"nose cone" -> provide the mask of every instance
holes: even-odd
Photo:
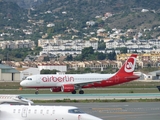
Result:
[[[20,85],[23,87],[27,87],[27,81],[24,80],[20,82]]]
[[[87,114],[83,114],[85,115],[80,116],[80,120],[82,119],[83,120],[103,120],[103,119],[96,117],[92,115]]]
[[[23,86],[24,85],[24,81],[21,81],[20,84],[20,86]]]

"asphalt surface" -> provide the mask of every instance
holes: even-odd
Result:
[[[160,120],[160,102],[137,102],[132,103],[128,102],[122,103],[117,102],[119,103],[58,103],[44,104],[47,105],[52,105],[75,106],[79,108],[80,109],[85,112],[101,118],[104,120]]]

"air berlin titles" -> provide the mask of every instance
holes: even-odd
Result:
[[[74,77],[70,76],[64,76],[60,77],[52,76],[44,76],[46,77],[42,77],[42,81],[45,82],[74,82]]]

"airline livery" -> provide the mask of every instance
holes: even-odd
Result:
[[[62,75],[52,74],[42,74],[30,76],[28,77],[20,83],[21,86],[31,88],[35,88],[36,90],[35,94],[38,94],[38,89],[45,88],[50,88],[51,92],[71,92],[72,94],[76,94],[76,90],[79,90],[79,94],[84,94],[84,92],[82,89],[86,88],[105,87],[119,84],[132,81],[137,79],[140,77],[141,73],[135,73],[134,71],[136,63],[136,60],[137,54],[132,54],[126,61],[123,65],[119,71],[113,74],[95,74],[97,73],[89,74],[66,74]]]
[[[0,104],[8,103],[13,104],[29,104],[27,103],[33,104],[33,101],[27,99],[19,95],[3,94],[0,94]]]
[[[8,105],[4,104],[6,105],[0,105],[0,120],[102,120],[102,119],[89,114],[85,113],[81,111],[76,107],[72,106],[37,106],[19,105]]]

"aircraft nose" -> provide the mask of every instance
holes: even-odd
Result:
[[[25,86],[26,84],[26,82],[25,81],[21,81],[20,84],[21,86]]]

